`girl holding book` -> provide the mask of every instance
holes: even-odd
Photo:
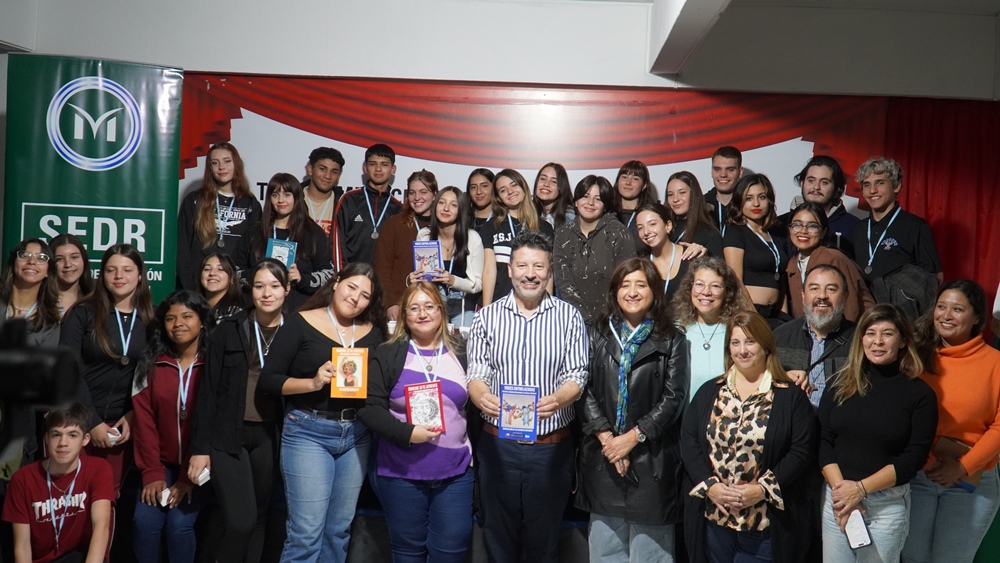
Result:
[[[421,229],[417,237],[417,241],[439,241],[442,267],[428,272],[414,271],[407,276],[407,286],[411,285],[420,279],[427,279],[438,286],[446,301],[446,318],[456,326],[470,326],[482,288],[482,276],[484,253],[481,237],[470,225],[471,218],[465,196],[457,187],[450,186],[440,190],[435,199],[429,228]]]
[[[167,296],[159,305],[149,335],[147,345],[137,365],[133,403],[135,415],[135,460],[141,474],[143,486],[136,503],[134,518],[135,530],[133,545],[138,561],[160,562],[161,536],[165,534],[169,562],[174,563],[194,562],[196,549],[195,524],[201,509],[208,499],[208,491],[196,487],[197,480],[190,480],[187,473],[192,421],[199,394],[199,383],[203,373],[208,334],[215,322],[213,310],[201,295],[187,290],[179,290]]]
[[[360,393],[354,398],[332,398],[331,383],[337,376],[337,367],[331,359],[331,349],[362,348],[358,355],[368,354],[384,341],[387,330],[381,288],[373,268],[365,263],[351,263],[340,270],[334,279],[309,299],[298,313],[290,316],[276,336],[261,374],[259,386],[266,393],[285,396],[286,412],[283,425],[280,457],[288,507],[287,536],[281,560],[286,561],[346,561],[350,530],[368,461],[371,441],[367,428],[357,417],[358,410],[365,405],[364,396]],[[359,378],[364,386],[367,373],[361,373]],[[367,366],[359,365],[359,370],[367,371]]]
[[[936,302],[917,322],[917,337],[928,371],[921,376],[938,396],[938,420],[935,443],[927,463],[911,482],[912,499],[910,529],[903,552],[903,562],[935,561],[972,562],[1000,506],[997,459],[1000,454],[1000,353],[984,342],[983,333],[989,312],[984,289],[974,281],[963,279],[947,282],[940,288]]]
[[[54,254],[54,265],[58,286],[58,300],[60,315],[64,315],[68,309],[85,296],[90,294],[94,287],[94,280],[90,265],[87,251],[82,241],[74,235],[68,234],[60,234],[53,238],[49,245]]]
[[[389,320],[396,320],[399,316],[399,300],[404,290],[407,274],[413,270],[412,242],[416,240],[419,230],[429,225],[438,185],[434,174],[426,170],[421,170],[411,174],[407,181],[407,190],[403,208],[401,212],[387,219],[376,244],[374,263],[375,270],[383,286],[384,298]]]
[[[277,173],[270,179],[265,194],[260,229],[240,251],[245,255],[237,263],[254,264],[264,257],[272,257],[287,262],[291,290],[286,299],[288,310],[295,310],[333,276],[332,248],[327,242],[325,231],[309,217],[301,184],[295,177],[287,173]]]
[[[467,431],[466,406],[468,398],[466,382],[466,358],[459,340],[448,330],[444,301],[435,285],[425,281],[417,281],[406,289],[402,298],[404,320],[398,323],[391,339],[377,349],[371,363],[370,386],[365,408],[359,413],[362,421],[380,437],[376,449],[375,489],[384,507],[394,561],[434,561],[459,563],[464,561],[472,530],[473,476],[471,446]],[[418,402],[436,401],[434,408],[415,408]]]
[[[212,477],[211,483],[221,506],[224,526],[215,560],[219,563],[235,563],[259,560],[264,542],[266,521],[276,480],[278,439],[278,426],[282,416],[282,405],[277,397],[263,394],[258,388],[263,364],[268,359],[277,335],[284,327],[283,305],[289,290],[288,271],[282,263],[273,259],[263,259],[249,272],[253,310],[240,312],[221,322],[211,335],[193,428],[188,476],[194,482],[207,467]]]

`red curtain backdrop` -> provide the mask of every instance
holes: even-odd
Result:
[[[182,175],[215,142],[229,139],[230,123],[246,109],[292,127],[359,147],[383,141],[409,157],[477,166],[533,169],[546,160],[561,162],[571,169],[614,168],[633,158],[652,165],[706,158],[720,145],[730,144],[749,150],[800,137],[815,144],[814,153],[835,155],[850,175],[869,156],[884,154],[899,161],[905,173],[901,201],[905,208],[927,219],[934,231],[947,278],[970,277],[984,286],[992,301],[1000,274],[1000,234],[993,218],[1000,209],[994,178],[1000,177],[1000,105],[980,102],[876,97],[714,93],[645,88],[547,87],[524,85],[373,79],[312,78],[247,75],[224,75],[187,72],[184,81],[181,160]],[[852,179],[848,193],[860,197],[858,186]]]

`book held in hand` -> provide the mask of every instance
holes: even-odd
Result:
[[[419,271],[426,272],[420,279],[429,280],[433,277],[432,271],[436,269],[443,269],[440,241],[436,240],[428,241],[413,241],[414,272]]]
[[[294,263],[296,254],[297,243],[293,241],[272,238],[268,238],[265,256],[271,258],[278,260],[284,264],[289,269]]]
[[[501,439],[505,439],[521,441],[535,441],[537,437],[537,405],[539,398],[539,389],[535,387],[502,384],[500,390],[500,416],[498,420],[498,434]]]
[[[368,348],[347,348],[333,347],[332,352],[332,362],[335,368],[336,372],[330,383],[331,398],[366,398],[368,380],[367,376],[368,360]]]
[[[422,426],[429,426],[433,431],[444,432],[445,428],[445,422],[443,412],[443,402],[440,380],[425,383],[413,384],[404,386],[407,420],[410,424]]]

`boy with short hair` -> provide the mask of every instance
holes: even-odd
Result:
[[[310,153],[306,170],[310,178],[303,186],[309,215],[325,232],[330,238],[333,221],[334,211],[343,192],[338,183],[342,173],[345,162],[343,155],[338,150],[328,147],[318,147]]]
[[[396,171],[395,163],[396,155],[391,147],[382,143],[373,145],[366,150],[364,166],[367,182],[364,188],[347,192],[341,197],[336,210],[332,234],[335,265],[338,270],[348,263],[359,262],[373,264],[376,243],[385,220],[401,211],[403,205],[391,195],[391,180]]]
[[[86,407],[77,403],[65,408],[53,410],[45,417],[44,440],[49,457],[21,468],[12,477],[4,505],[2,519],[13,524],[15,563],[45,563],[56,560],[95,563],[104,561],[109,546],[112,503],[115,495],[111,467],[105,460],[92,457],[82,460],[80,456],[83,448],[89,441],[90,414]]]

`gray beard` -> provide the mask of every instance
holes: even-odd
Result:
[[[828,315],[814,314],[812,307],[804,307],[804,317],[810,326],[822,330],[830,330],[837,327],[842,320],[845,306],[843,302],[837,307],[835,307]]]

